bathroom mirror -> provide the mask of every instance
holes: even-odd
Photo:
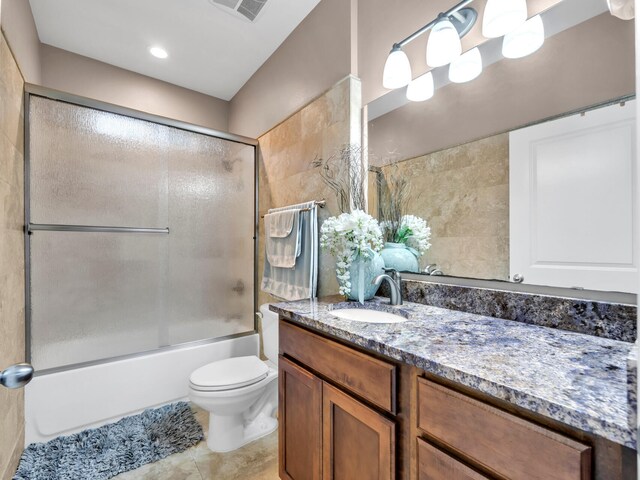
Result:
[[[448,66],[434,69],[435,96],[419,103],[406,100],[406,88],[394,90],[368,104],[369,211],[380,218],[389,202],[388,190],[406,189],[406,213],[426,220],[431,231],[430,248],[419,259],[418,273],[592,290],[636,293],[638,228],[635,185],[635,99],[634,24],[611,16],[605,0],[565,0],[541,14],[545,32],[544,45],[525,58],[509,59],[502,55],[503,38],[486,40],[479,47],[483,65],[483,73],[468,83],[451,83]],[[413,72],[414,78],[424,72]]]

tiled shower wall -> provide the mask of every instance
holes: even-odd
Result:
[[[25,357],[24,318],[24,259],[23,234],[24,214],[23,201],[24,183],[23,170],[24,162],[23,95],[24,81],[5,39],[0,33],[0,370],[16,362],[23,362]],[[24,390],[10,390],[0,386],[0,479],[12,479],[24,444]]]
[[[328,217],[339,214],[336,198],[332,191],[324,184],[317,170],[311,166],[315,157],[326,158],[358,136],[353,133],[360,130],[354,124],[360,114],[360,81],[350,75],[337,84],[328,91],[259,138],[260,157],[259,168],[259,211],[262,216],[270,209],[308,201],[326,199],[327,207],[319,210],[319,224]],[[321,252],[319,262],[318,296],[337,293],[338,287],[335,275],[335,261],[328,254]],[[259,228],[259,258],[258,271],[260,284],[264,262],[264,223],[261,217]],[[260,291],[259,304],[275,301],[273,297]]]

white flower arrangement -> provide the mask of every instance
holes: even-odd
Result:
[[[360,256],[369,259],[373,257],[374,252],[379,252],[383,246],[381,230],[377,220],[361,210],[355,210],[350,213],[343,213],[336,217],[331,217],[325,220],[321,228],[321,234],[320,243],[322,247],[327,249],[336,259],[336,272],[341,294],[347,296],[351,290],[351,286],[349,269],[354,259]]]
[[[425,220],[419,217],[412,215],[404,215],[401,220],[396,232],[388,232],[396,243],[401,243],[414,250],[418,256],[424,255],[431,245],[429,241],[431,234],[430,228]],[[387,231],[393,228],[392,222],[386,221],[381,224],[383,230]]]

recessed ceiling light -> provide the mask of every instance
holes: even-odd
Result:
[[[154,46],[155,47],[150,47],[149,50],[150,54],[157,58],[161,59],[165,59],[169,56],[166,50],[160,47]]]

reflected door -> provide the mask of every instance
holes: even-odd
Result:
[[[523,275],[525,283],[543,285],[636,293],[638,273],[637,241],[638,229],[637,219],[635,105],[634,101],[603,108],[522,129],[510,133],[510,272],[512,279],[516,274]]]

